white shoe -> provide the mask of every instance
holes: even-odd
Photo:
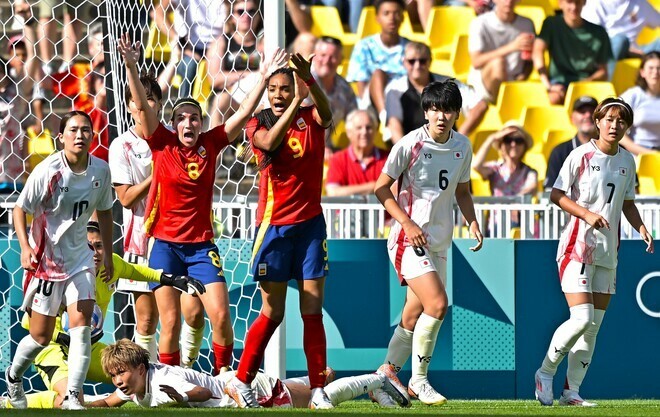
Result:
[[[541,369],[538,369],[535,374],[535,398],[544,406],[552,406],[554,401],[553,396],[553,377],[541,371]]]
[[[8,400],[12,407],[16,409],[27,409],[27,401],[23,387],[23,378],[20,378],[19,381],[14,382],[10,381],[9,374],[10,367],[5,370],[5,379],[7,387],[7,392]]]
[[[595,407],[598,405],[595,403],[589,402],[581,398],[578,392],[570,390],[565,389],[562,394],[559,400],[559,404],[563,406],[572,406],[591,407]]]
[[[383,364],[378,369],[376,373],[383,378],[383,385],[382,390],[386,393],[401,407],[411,407],[411,401],[406,389],[395,374],[394,367],[390,364]]]
[[[411,380],[408,386],[408,392],[411,397],[415,397],[419,399],[423,404],[430,405],[442,405],[446,403],[447,399],[442,395],[435,390],[431,385],[428,380],[422,380],[416,383]]]
[[[80,402],[77,392],[73,391],[69,391],[69,395],[65,397],[62,403],[62,410],[85,410],[85,407]]]
[[[389,408],[398,408],[397,404],[383,389],[379,388],[369,392],[369,396],[372,402],[378,403],[380,407]]]
[[[330,409],[334,408],[332,403],[327,396],[323,388],[313,388],[312,391],[311,400],[310,398],[309,407],[311,409]]]
[[[261,408],[250,385],[244,383],[234,376],[226,385],[224,389],[225,393],[233,399],[240,408]]]

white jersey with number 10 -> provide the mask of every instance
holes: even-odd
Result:
[[[599,150],[594,139],[572,151],[562,166],[554,187],[565,192],[569,198],[588,210],[604,217],[610,225],[610,230],[603,228],[597,230],[586,222],[573,216],[563,230],[558,248],[557,259],[565,255],[574,261],[613,269],[617,267],[620,235],[620,220],[624,200],[634,200],[635,196],[634,188],[636,167],[633,156],[620,146],[616,155],[608,155]]]
[[[36,166],[28,178],[27,182],[16,203],[20,207],[27,213],[33,216],[29,239],[30,244],[36,252],[38,264],[34,276],[45,280],[62,281],[84,270],[94,271],[93,253],[88,244],[86,229],[90,217],[95,210],[108,210],[112,208],[113,201],[108,163],[89,154],[88,166],[83,173],[75,173],[70,169],[62,150],[48,157]]]
[[[396,143],[391,151],[382,172],[394,179],[398,179],[398,204],[425,233],[429,250],[436,252],[445,250],[450,246],[454,228],[453,209],[454,196],[458,184],[469,182],[472,151],[469,140],[463,135],[452,130],[446,143],[437,143],[430,136],[426,125],[409,133]],[[390,234],[388,246],[391,247],[398,242],[402,229],[398,222],[394,222]],[[407,240],[403,240],[403,245],[408,246]]]

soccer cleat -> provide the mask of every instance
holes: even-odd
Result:
[[[259,408],[260,406],[250,385],[246,384],[234,377],[226,384],[224,389],[225,393],[233,399],[240,408]]]
[[[384,390],[379,388],[369,392],[369,396],[373,402],[378,403],[380,407],[389,408],[398,408],[397,404]]]
[[[596,403],[588,402],[581,398],[578,392],[570,390],[565,389],[562,394],[559,400],[559,404],[563,406],[596,407],[597,405]]]
[[[535,398],[539,401],[541,405],[545,406],[549,406],[553,405],[553,390],[552,386],[553,382],[553,377],[541,371],[541,369],[538,369],[535,374]]]
[[[85,410],[85,407],[80,402],[77,392],[73,391],[69,391],[69,395],[65,396],[65,397],[62,403],[62,410]]]
[[[376,373],[383,378],[383,385],[382,390],[390,396],[396,403],[402,407],[411,407],[411,401],[406,389],[395,374],[394,367],[390,364],[383,364],[378,369]]]
[[[7,387],[7,392],[8,400],[12,407],[18,409],[23,409],[27,408],[27,401],[23,387],[23,382],[21,377],[17,382],[10,378],[9,375],[10,368],[7,368],[5,374],[5,379]]]
[[[325,380],[325,386],[326,386],[335,380],[336,374],[336,372],[331,367],[327,366],[325,372],[326,379]]]
[[[447,399],[442,395],[435,390],[431,385],[428,380],[422,380],[416,383],[411,380],[408,386],[408,392],[411,397],[415,397],[424,404],[429,405],[442,405],[446,403]]]
[[[309,407],[311,409],[330,409],[334,408],[332,403],[327,396],[323,388],[313,388],[312,391],[311,400],[310,398]]]

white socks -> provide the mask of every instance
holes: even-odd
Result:
[[[191,327],[183,320],[181,331],[181,366],[185,368],[191,368],[197,359],[199,355],[204,333],[204,326],[198,329]]]
[[[399,372],[411,354],[412,348],[413,332],[404,328],[399,324],[395,329],[388,346],[387,356],[385,362],[394,366],[395,372]]]
[[[135,343],[148,351],[150,358],[150,362],[154,362],[154,363],[158,361],[158,348],[156,340],[155,334],[149,335],[143,335],[136,331],[135,331],[134,335]]]
[[[343,402],[351,400],[359,396],[379,388],[383,387],[383,381],[381,377],[375,373],[373,374],[368,374],[352,377],[347,377],[334,381],[326,386],[324,389],[326,394],[334,406],[336,406]]]
[[[595,309],[593,322],[588,326],[586,330],[572,347],[568,356],[567,381],[569,389],[578,393],[582,382],[590,365],[596,342],[596,338],[604,317],[605,310],[601,310]]]
[[[554,376],[558,366],[577,341],[593,322],[594,318],[594,309],[593,304],[581,304],[570,308],[570,318],[558,327],[553,336],[548,350],[541,367],[541,371],[549,375]]]
[[[435,346],[438,334],[443,321],[434,318],[426,314],[422,313],[417,322],[413,333],[412,354],[412,370],[411,381],[414,383],[418,381],[427,379],[428,369]]]
[[[91,360],[91,328],[88,326],[79,326],[69,330],[70,339],[68,368],[69,366],[68,374],[67,395],[77,395],[82,392],[83,384],[87,375]]]
[[[20,380],[31,365],[38,354],[46,347],[39,344],[28,333],[19,343],[16,349],[13,359],[10,371],[10,377],[15,380]]]

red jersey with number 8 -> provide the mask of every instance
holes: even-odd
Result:
[[[261,173],[259,185],[259,198],[257,216],[257,226],[263,222],[274,225],[293,225],[310,219],[321,213],[321,199],[325,145],[325,129],[317,123],[313,116],[313,107],[305,107],[298,111],[287,131],[284,139],[277,150],[271,153],[271,162]],[[255,131],[266,127],[257,127],[257,118],[252,118],[245,127],[257,159],[261,160],[267,154],[253,145]]]
[[[152,151],[153,167],[153,178],[147,201],[145,220],[145,228],[148,235],[170,242],[183,243],[193,243],[211,240],[214,236],[212,224],[212,203],[215,178],[215,170],[217,157],[221,150],[229,144],[223,125],[200,134],[196,144],[189,148],[184,147],[179,141],[176,133],[161,124],[147,141]]]

